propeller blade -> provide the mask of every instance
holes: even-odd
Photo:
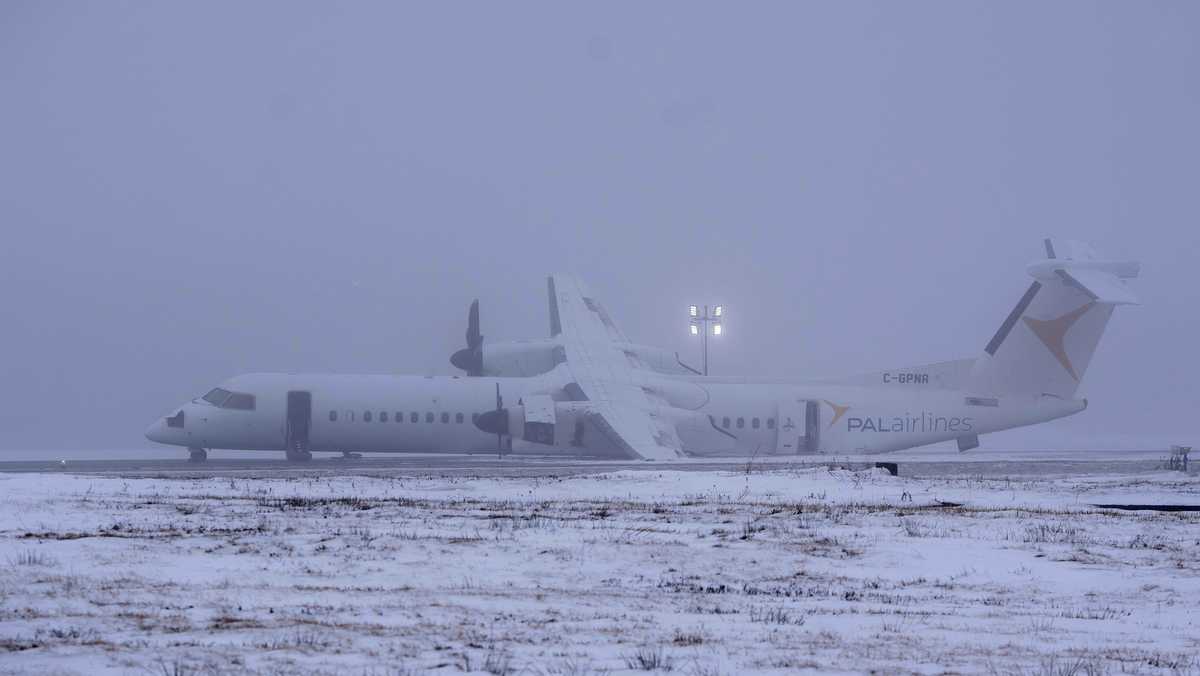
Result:
[[[479,309],[479,302],[477,298],[472,302],[468,315],[468,327],[465,335],[467,347],[454,352],[450,359],[452,365],[466,372],[468,376],[477,377],[483,375],[483,356],[482,347],[484,338],[480,332]]]
[[[509,413],[503,406],[503,400],[500,390],[500,384],[496,382],[496,408],[490,411],[486,411],[480,414],[475,421],[475,426],[482,431],[496,434],[498,450],[502,457],[505,446],[505,436],[510,435],[509,422]]]
[[[473,350],[478,348],[482,345],[483,337],[480,332],[479,305],[478,298],[472,302],[469,310],[468,321],[468,326],[466,334],[466,343],[468,348]]]

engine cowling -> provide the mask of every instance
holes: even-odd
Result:
[[[482,345],[482,371],[484,375],[499,377],[530,377],[549,372],[565,359],[563,348],[555,341],[551,339],[507,342]]]
[[[655,372],[670,375],[699,375],[699,371],[686,366],[679,358],[678,353],[661,348],[633,343],[626,343],[619,346],[628,356],[633,357]]]
[[[549,395],[532,395],[524,397],[521,404],[483,413],[476,420],[476,426],[483,431],[539,444],[561,448],[574,448],[593,453],[603,453],[615,450],[608,447],[605,439],[591,428],[592,405],[588,402],[554,401]]]
[[[540,339],[536,340],[503,342],[482,345],[482,375],[497,377],[530,377],[549,372],[566,359],[565,349],[554,339]],[[677,353],[656,347],[627,343],[619,346],[626,355],[637,360],[655,372],[671,375],[697,375],[696,371],[684,365],[679,359]]]

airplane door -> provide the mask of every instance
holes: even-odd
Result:
[[[310,392],[304,391],[288,391],[287,396],[286,429],[285,433],[286,451],[289,459],[311,459],[310,446],[311,448],[310,435],[312,416],[312,396]]]
[[[807,410],[806,403],[802,400],[794,400],[788,399],[779,402],[777,414],[775,454],[784,455],[792,455],[804,452],[807,426]]]
[[[818,402],[814,401],[808,401],[804,403],[806,408],[805,426],[804,449],[804,454],[816,454],[820,452],[820,444],[819,409]]]

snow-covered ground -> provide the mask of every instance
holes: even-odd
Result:
[[[331,476],[260,479],[130,479],[59,474],[0,475],[0,673],[308,673],[397,674],[443,672],[555,674],[630,673],[655,667],[685,674],[830,672],[1051,674],[1200,673],[1200,513],[1119,512],[1091,507],[1095,503],[1200,503],[1200,478],[1167,472],[1051,479],[895,478],[883,473],[795,469],[769,471],[628,471],[557,478],[431,478]]]

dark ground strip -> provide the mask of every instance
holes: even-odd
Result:
[[[1093,507],[1110,509],[1127,510],[1131,511],[1138,510],[1142,510],[1168,512],[1200,512],[1200,505],[1191,505],[1169,504],[1160,505],[1138,504],[1092,504]]]

